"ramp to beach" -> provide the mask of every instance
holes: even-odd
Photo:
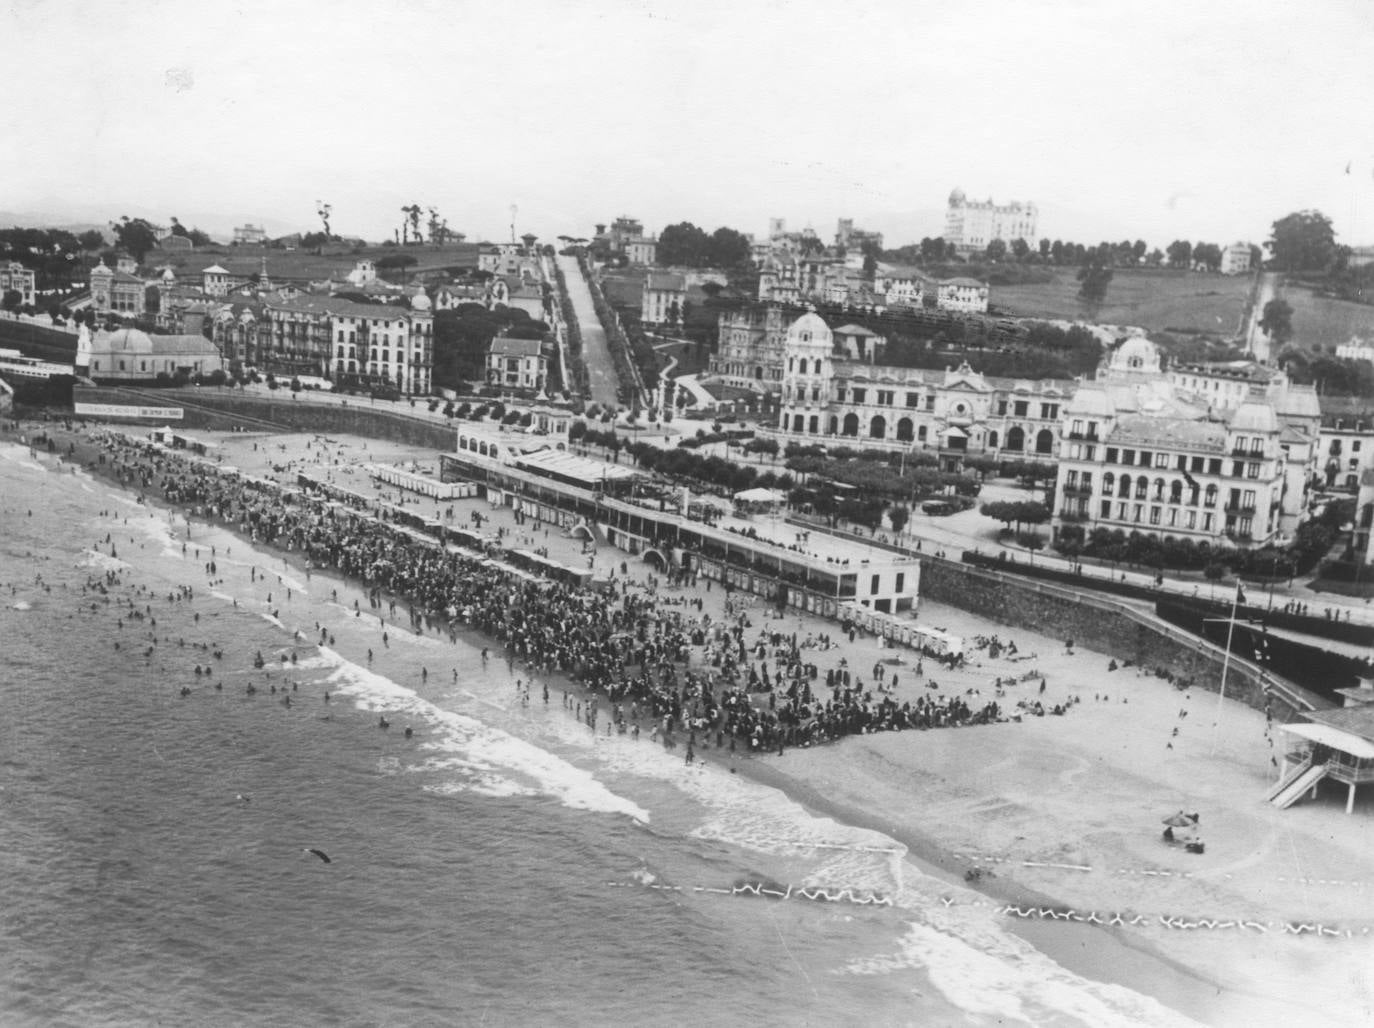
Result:
[[[1326,774],[1326,768],[1324,764],[1316,766],[1308,766],[1298,771],[1295,777],[1285,778],[1286,785],[1281,784],[1279,791],[1271,797],[1270,802],[1280,809],[1286,809],[1305,793],[1312,789]]]

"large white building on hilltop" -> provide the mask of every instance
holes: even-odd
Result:
[[[991,199],[984,202],[969,201],[961,189],[955,188],[949,196],[943,237],[947,245],[952,245],[961,256],[981,252],[995,239],[1001,239],[1008,244],[1021,237],[1034,247],[1037,237],[1038,211],[1034,203],[1013,202],[1003,205],[994,204]]]
[[[880,363],[887,340],[857,325],[831,329],[817,314],[809,313],[794,321],[786,330],[779,432],[798,443],[935,451],[946,469],[958,470],[969,453],[1048,459],[1057,451],[1063,406],[1073,394],[1075,382],[1056,380],[1019,380],[984,376],[965,365],[944,371],[893,367]]]
[[[1197,388],[1185,388],[1163,375],[1158,349],[1144,337],[1126,340],[1112,353],[1093,381],[1081,383],[1064,410],[1054,508],[1056,534],[1075,524],[1087,532],[1099,527],[1220,545],[1256,547],[1280,541],[1304,519],[1317,452],[1320,411],[1314,394],[1291,387],[1266,393],[1267,382],[1225,405],[1217,405],[1199,365],[1182,378],[1197,377]]]

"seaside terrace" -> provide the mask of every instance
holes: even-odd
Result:
[[[486,453],[469,448],[460,437],[458,452],[440,455],[441,481],[469,480],[482,484],[491,503],[507,506],[587,539],[598,539],[664,568],[681,569],[787,605],[832,618],[839,616],[843,605],[856,603],[880,612],[894,613],[914,610],[919,594],[920,565],[916,558],[810,531],[777,515],[746,517],[724,514],[698,516],[688,490],[671,490],[636,470],[551,449],[521,454],[518,443],[485,445]]]

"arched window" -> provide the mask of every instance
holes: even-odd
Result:
[[[897,422],[896,429],[896,440],[910,443],[913,439],[913,424],[910,418],[902,418]]]
[[[1120,480],[1118,496],[1127,499],[1130,495],[1132,480],[1131,476],[1123,474]]]
[[[858,435],[859,421],[857,414],[851,413],[844,416],[842,435],[855,437]]]
[[[821,374],[822,370],[822,363],[821,359],[817,358],[814,361],[814,374]]]
[[[1053,453],[1054,441],[1054,433],[1049,429],[1043,429],[1037,434],[1036,441],[1036,453],[1047,455]]]
[[[804,417],[801,413],[794,416],[794,431],[801,433],[804,429]]]
[[[885,438],[886,430],[886,423],[884,418],[880,415],[874,417],[871,422],[870,429],[870,436],[875,439],[881,439]]]
[[[1216,484],[1209,484],[1206,489],[1204,506],[1211,507],[1216,505],[1218,492]]]
[[[1135,499],[1146,499],[1148,496],[1148,489],[1149,483],[1146,476],[1142,475],[1136,480],[1136,486]]]
[[[1183,483],[1177,480],[1171,483],[1170,492],[1170,503],[1182,503]]]
[[[987,445],[988,449],[996,449],[998,446],[998,433],[995,431],[990,431],[988,435],[988,441]]]
[[[1154,479],[1154,499],[1161,502],[1164,498],[1165,481],[1161,478]]]
[[[837,435],[839,428],[839,424],[837,416],[831,415],[829,422],[828,434],[832,436]]]
[[[1014,426],[1007,432],[1006,449],[1019,452],[1024,450],[1024,442],[1025,434],[1023,429],[1019,426]]]
[[[810,417],[809,432],[812,434],[816,434],[819,429],[819,420],[818,416],[813,415]]]
[[[1115,477],[1112,472],[1108,472],[1103,475],[1103,485],[1104,495],[1111,495],[1115,482]]]
[[[790,372],[794,370],[795,361],[794,357],[789,356],[788,361],[788,371]]]

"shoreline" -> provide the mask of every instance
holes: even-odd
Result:
[[[974,882],[959,882],[959,873],[970,865],[959,853],[958,844],[921,831],[881,804],[857,801],[826,790],[813,765],[838,763],[841,746],[853,765],[873,748],[869,741],[888,742],[908,737],[915,744],[932,736],[963,735],[984,730],[947,728],[929,732],[882,733],[878,736],[853,736],[808,749],[792,749],[790,762],[757,759],[745,750],[732,764],[741,774],[760,784],[776,788],[809,810],[855,826],[873,828],[903,844],[912,862],[947,882],[997,900],[1063,908],[1072,905],[1073,890],[1033,887],[1012,877],[986,876]],[[1262,996],[1186,963],[1188,957],[1171,952],[1169,941],[1149,938],[1134,930],[1104,930],[1088,925],[1069,926],[1007,917],[1007,928],[1067,969],[1091,979],[1126,986],[1190,1017],[1223,1015],[1228,1023],[1237,1019],[1233,1001],[1271,1012],[1280,998]],[[225,522],[204,520],[253,545],[269,549],[293,569],[304,570],[291,558],[303,556],[259,540],[249,540]],[[73,459],[60,449],[52,455],[115,486],[123,486],[107,467]],[[570,692],[586,698],[600,693],[565,676],[529,669],[531,674],[567,685]],[[73,437],[80,457],[83,445],[96,453],[100,449],[74,432],[44,424],[47,431]],[[183,506],[145,497],[142,502],[198,521]],[[453,630],[501,645],[505,644],[475,627],[459,623]],[[321,573],[364,589],[368,586],[331,568],[320,568]],[[934,785],[939,790],[950,784],[937,775]],[[713,761],[718,751],[707,750],[702,759]],[[851,769],[862,782],[863,769]],[[132,495],[142,495],[140,490],[124,487]],[[1097,929],[1090,937],[1081,929]],[[1224,997],[1218,1010],[1217,996]]]

